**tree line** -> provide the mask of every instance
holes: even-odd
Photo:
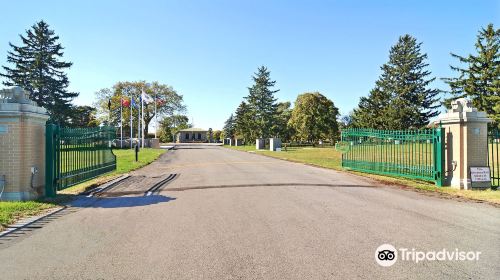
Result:
[[[138,106],[133,106],[134,102],[138,105],[140,95],[143,90],[154,97],[157,104],[157,113],[160,117],[159,129],[164,131],[159,135],[166,141],[172,138],[169,134],[174,134],[176,130],[189,127],[188,118],[184,115],[185,109],[182,95],[178,94],[171,86],[156,82],[150,83],[143,81],[128,81],[118,82],[110,88],[105,88],[96,92],[96,102],[91,106],[78,106],[71,103],[80,93],[68,91],[69,80],[65,71],[71,67],[73,63],[63,61],[64,49],[59,42],[59,38],[44,20],[36,23],[27,30],[25,35],[20,34],[21,43],[20,47],[9,42],[11,49],[7,54],[8,65],[2,67],[4,71],[0,75],[5,78],[4,86],[20,86],[29,93],[30,99],[46,109],[50,117],[50,122],[71,127],[91,127],[103,124],[123,127],[124,132],[130,134],[130,115],[134,115],[131,125],[137,129],[138,125]],[[144,113],[145,133],[147,136],[149,125],[155,116],[154,104],[145,104]],[[129,106],[123,106],[124,100],[128,100]]]
[[[272,137],[281,138],[284,142],[295,141],[305,141],[313,143],[321,139],[328,139],[333,142],[338,133],[338,127],[337,118],[339,113],[333,102],[318,92],[312,92],[304,93],[298,96],[292,110],[290,102],[278,102],[274,95],[280,90],[274,89],[276,82],[270,78],[270,71],[264,66],[260,66],[252,77],[253,85],[248,88],[248,94],[226,121],[223,130],[223,137],[244,139],[247,144],[252,143],[258,138],[268,138]]]
[[[356,127],[383,129],[417,129],[427,126],[430,120],[438,115],[442,106],[449,106],[452,99],[463,97],[471,99],[475,107],[485,112],[500,125],[500,30],[490,24],[478,31],[474,54],[462,55],[451,53],[451,57],[458,60],[458,66],[449,66],[458,75],[442,79],[449,87],[448,92],[431,86],[436,79],[428,68],[427,55],[421,51],[422,43],[410,35],[402,35],[390,50],[388,62],[381,66],[381,74],[367,96],[360,98],[358,106],[348,114],[340,117],[334,102],[318,92],[307,92],[299,95],[292,106],[291,102],[278,102],[275,95],[279,90],[274,88],[276,83],[270,76],[270,71],[262,65],[252,77],[254,83],[248,89],[248,94],[225,123],[223,131],[213,131],[213,137],[236,137],[244,139],[249,143],[258,138],[278,137],[285,141],[302,141],[315,142],[321,139],[333,140],[339,133],[339,128]],[[141,89],[159,95],[163,103],[159,104],[161,118],[160,134],[164,141],[170,141],[177,130],[189,127],[189,119],[183,113],[185,108],[181,96],[170,86],[155,82],[148,84],[144,81],[128,81],[118,82],[110,88],[100,90],[96,93],[97,101],[93,106],[78,106],[71,103],[80,93],[68,91],[69,80],[65,72],[72,66],[71,62],[62,61],[64,47],[59,43],[59,37],[43,20],[34,24],[24,35],[20,34],[21,44],[17,46],[9,42],[11,49],[7,54],[7,64],[0,73],[6,86],[19,86],[28,91],[32,100],[49,112],[51,122],[74,127],[95,126],[104,122],[111,125],[123,125],[125,129],[129,127],[126,111],[122,124],[116,112],[124,97],[136,98]],[[145,119],[148,125],[155,116],[151,105],[146,106]],[[449,98],[444,98],[443,93],[447,93]]]
[[[396,44],[390,49],[388,62],[381,67],[382,72],[368,96],[361,98],[356,109],[341,118],[341,127],[351,127],[385,129],[393,130],[426,127],[431,119],[439,114],[441,105],[450,107],[451,100],[463,97],[469,98],[478,110],[487,112],[488,116],[495,120],[496,126],[500,126],[500,29],[495,29],[492,23],[478,32],[475,48],[477,53],[464,56],[452,53],[452,57],[458,60],[461,66],[449,66],[458,75],[454,77],[441,79],[449,86],[450,90],[446,91],[431,87],[431,83],[436,79],[428,69],[427,54],[422,53],[421,46],[423,44],[410,35],[401,36]],[[448,93],[451,98],[442,98],[440,93]]]
[[[286,141],[302,141],[313,142],[323,139],[333,141],[339,134],[339,129],[352,127],[393,130],[420,129],[429,126],[429,122],[441,112],[442,106],[450,107],[451,100],[463,97],[469,98],[478,110],[487,112],[488,116],[496,122],[492,125],[500,127],[500,29],[495,29],[492,23],[479,31],[475,45],[476,53],[465,56],[450,53],[462,66],[449,66],[458,76],[442,79],[451,89],[446,91],[431,86],[436,79],[429,69],[427,54],[422,52],[422,42],[418,42],[416,38],[407,34],[399,37],[398,41],[390,49],[388,62],[381,66],[381,73],[374,86],[367,96],[361,97],[357,107],[348,114],[337,119],[338,111],[333,102],[319,93],[305,93],[298,96],[294,107],[290,108],[290,102],[277,102],[273,95],[278,90],[270,90],[276,83],[269,78],[269,71],[264,67],[259,68],[253,77],[254,84],[249,89],[249,94],[224,124],[224,138],[243,138],[248,143],[252,143],[256,138],[279,137]],[[449,97],[443,96],[447,93]]]

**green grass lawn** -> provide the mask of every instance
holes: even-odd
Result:
[[[1,201],[0,204],[0,231],[4,229],[7,225],[11,224],[20,218],[37,214],[44,210],[57,206],[55,204],[51,203],[37,202],[33,201],[21,202],[5,202]]]
[[[341,163],[342,154],[333,148],[296,148],[288,149],[288,151],[274,152],[266,150],[256,150],[254,146],[243,146],[235,147],[226,145],[224,147],[236,150],[245,151],[281,159],[308,164],[331,169],[342,170]],[[424,191],[442,193],[454,196],[462,197],[476,200],[492,202],[500,205],[500,191],[486,190],[482,191],[478,190],[471,191],[465,190],[460,190],[448,187],[436,187],[433,183],[419,180],[415,180],[398,177],[394,177],[363,173],[354,171],[346,171],[355,174],[372,178],[381,182],[396,185],[405,186]]]
[[[108,173],[96,178],[82,183],[58,192],[58,196],[54,199],[41,199],[37,201],[15,202],[0,202],[0,230],[2,230],[8,225],[21,218],[38,214],[47,209],[55,207],[60,203],[72,198],[74,195],[97,186],[123,174],[139,168],[148,164],[154,161],[162,154],[167,151],[163,149],[153,149],[145,148],[140,150],[139,155],[139,161],[135,163],[135,154],[133,150],[127,149],[113,151],[117,158],[117,168],[115,171]]]

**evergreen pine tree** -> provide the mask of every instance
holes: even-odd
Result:
[[[458,59],[460,63],[466,64],[466,68],[450,66],[452,70],[458,72],[459,76],[455,78],[444,78],[443,80],[450,86],[453,99],[463,97],[467,97],[471,99],[474,107],[478,108],[478,110],[487,112],[489,116],[496,120],[500,121],[500,110],[499,106],[500,98],[500,29],[495,29],[492,23],[485,28],[481,28],[475,45],[477,52],[476,56],[471,54],[465,57],[451,53],[453,57]]]
[[[430,84],[436,79],[427,77],[432,73],[426,69],[428,65],[425,61],[428,55],[421,53],[421,43],[417,43],[416,39],[409,35],[405,35],[400,37],[396,45],[391,48],[388,62],[381,67],[382,73],[369,97],[360,99],[359,107],[355,112],[356,126],[384,129],[398,129],[419,128],[428,124],[431,119],[439,114],[439,96],[440,90],[436,89],[430,88]]]
[[[277,107],[276,99],[273,94],[280,90],[272,90],[276,82],[270,79],[270,72],[265,66],[261,66],[252,78],[254,81],[254,85],[249,88],[249,95],[245,99],[247,100],[250,111],[253,116],[256,134],[254,136],[261,138],[267,138],[272,136],[273,130],[275,123]]]
[[[229,118],[226,121],[223,128],[225,138],[233,138],[235,133],[235,119],[233,114],[231,114]]]
[[[58,42],[59,36],[55,35],[54,31],[49,29],[49,25],[42,20],[26,31],[26,36],[20,35],[22,42],[22,46],[16,46],[11,43],[9,43],[13,50],[8,52],[7,61],[13,65],[13,67],[2,66],[6,73],[0,73],[0,75],[8,79],[3,84],[7,86],[19,86],[30,92],[30,98],[40,106],[46,108],[50,115],[52,121],[59,123],[65,123],[71,114],[71,100],[79,95],[76,93],[67,91],[69,81],[64,70],[70,68],[72,63],[58,60],[63,56],[63,47]]]
[[[253,138],[255,138],[254,131],[252,114],[251,113],[248,104],[242,101],[238,107],[235,113],[234,123],[235,125],[235,134],[244,139],[246,143],[251,143]]]
[[[371,90],[368,97],[361,97],[359,104],[357,109],[354,109],[353,116],[353,127],[369,128],[384,129],[389,129],[387,118],[388,105],[392,97],[386,92],[382,91],[376,87]]]

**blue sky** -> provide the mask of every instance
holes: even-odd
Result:
[[[9,41],[19,45],[18,33],[22,33],[38,20],[44,19],[60,37],[65,50],[65,59],[74,63],[68,74],[71,82],[70,89],[80,92],[76,104],[92,104],[95,90],[110,87],[117,81],[134,80],[158,81],[172,86],[184,96],[189,116],[197,127],[218,129],[248,93],[247,87],[251,85],[251,76],[260,65],[267,65],[279,91],[275,96],[281,101],[294,101],[298,94],[308,91],[319,91],[331,99],[344,115],[357,106],[359,97],[367,95],[380,73],[380,66],[387,61],[389,49],[401,35],[409,33],[423,43],[423,50],[429,57],[430,71],[439,78],[452,75],[448,64],[457,64],[448,53],[467,54],[473,52],[478,29],[490,23],[500,26],[500,1],[308,1],[126,1],[0,1],[0,64],[5,65]],[[438,80],[434,86],[447,90],[447,86]]]

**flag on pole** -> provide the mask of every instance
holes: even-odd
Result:
[[[141,96],[145,103],[149,103],[154,102],[154,100],[151,96],[147,94],[143,91],[142,90],[142,94]]]
[[[122,99],[122,106],[128,108],[130,105],[130,100],[126,99]]]
[[[138,106],[136,102],[135,102],[133,98],[131,98],[131,106],[138,108]]]

